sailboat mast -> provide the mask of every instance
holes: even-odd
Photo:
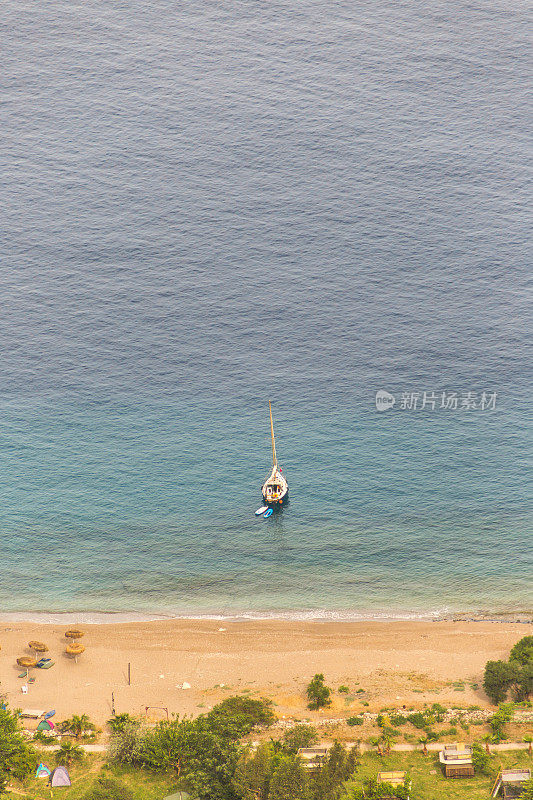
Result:
[[[276,454],[274,434],[272,414],[271,405],[271,401],[269,400],[270,423],[271,429],[272,446],[273,454],[273,466],[277,468],[277,459]]]

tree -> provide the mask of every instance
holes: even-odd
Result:
[[[160,723],[145,735],[138,759],[141,766],[160,771],[175,770],[177,775],[185,779],[192,793],[202,800],[233,800],[237,797],[233,783],[233,779],[242,749],[238,740],[211,728],[211,722],[206,714],[193,720],[175,720]]]
[[[500,703],[506,699],[509,688],[519,680],[519,675],[516,665],[501,660],[499,661],[488,661],[485,668],[483,687],[487,695],[494,704]]]
[[[340,742],[335,741],[329,752],[327,757],[315,779],[311,795],[314,800],[334,800],[338,797],[342,785],[355,771],[357,767],[357,761],[355,747],[348,751]]]
[[[131,719],[131,721],[124,723],[120,730],[114,731],[111,736],[108,749],[108,756],[110,761],[126,764],[136,764],[140,763],[140,757],[142,750],[146,730],[140,720]]]
[[[111,760],[163,772],[174,771],[184,783],[184,787],[199,800],[236,800],[243,795],[234,780],[238,768],[245,770],[246,761],[240,739],[258,725],[270,725],[274,718],[269,700],[253,700],[247,697],[231,697],[216,706],[207,714],[201,715],[195,719],[176,719],[161,722],[149,730],[138,721],[128,722],[112,735],[109,749]]]
[[[318,732],[314,726],[301,723],[286,731],[283,736],[283,748],[288,753],[296,754],[299,749],[316,745],[319,739]]]
[[[77,740],[88,733],[86,732],[92,733],[96,730],[96,726],[91,721],[87,715],[85,714],[80,716],[76,715],[59,724],[60,731],[74,735]]]
[[[133,792],[125,785],[111,778],[102,777],[98,779],[95,784],[84,797],[83,800],[134,800]]]
[[[331,698],[330,700],[331,691],[324,683],[324,674],[315,674],[315,675],[307,687],[308,708],[314,710],[331,705]]]
[[[515,701],[520,702],[528,699],[533,692],[533,663],[529,663],[522,666],[517,662],[510,662],[517,665],[517,681],[512,687],[512,694]]]
[[[18,715],[16,712],[0,708],[0,795],[11,777],[22,780],[37,768],[38,761],[37,754],[33,747],[25,740],[20,724]]]
[[[253,755],[248,752],[243,755],[235,772],[234,783],[238,796],[245,800],[268,800],[270,783],[274,766],[279,763],[279,756],[275,755],[272,743],[262,743]]]
[[[518,701],[527,700],[533,692],[533,636],[525,636],[511,648],[509,661],[490,661],[486,663],[483,685],[486,693],[495,705],[505,700],[510,689],[514,699]]]
[[[226,699],[214,707],[206,716],[211,729],[230,736],[239,738],[248,734],[256,726],[268,727],[274,722],[275,718],[271,708],[272,702],[266,699],[254,699],[244,696],[233,696]]]
[[[525,636],[517,643],[514,646],[511,650],[509,660],[518,662],[523,666],[530,664],[533,664],[533,636]]]
[[[308,796],[308,776],[298,757],[287,755],[281,757],[272,777],[268,800],[307,800]]]
[[[69,741],[65,741],[60,744],[59,750],[55,753],[55,759],[57,764],[67,767],[74,763],[78,763],[82,761],[84,757],[84,752],[80,746]]]

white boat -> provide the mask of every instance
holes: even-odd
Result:
[[[262,494],[265,504],[270,507],[279,507],[288,501],[288,496],[289,488],[286,480],[282,473],[281,467],[279,467],[277,460],[271,405],[269,400],[269,406],[273,459],[273,464],[271,472],[265,481],[261,489]]]

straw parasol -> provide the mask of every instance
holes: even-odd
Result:
[[[21,667],[26,668],[30,668],[35,667],[37,663],[35,659],[28,656],[24,656],[17,658],[17,664]]]
[[[66,653],[74,656],[77,664],[77,659],[78,655],[80,655],[85,651],[85,647],[81,643],[77,642],[72,642],[66,646]]]
[[[36,653],[43,653],[48,652],[48,647],[42,642],[37,641],[33,640],[28,643],[28,647]]]
[[[26,676],[30,668],[35,668],[37,663],[35,659],[28,656],[23,656],[18,658],[17,659],[17,664],[26,670]]]
[[[70,629],[65,632],[65,638],[73,640],[80,639],[84,636],[84,632],[79,629]]]

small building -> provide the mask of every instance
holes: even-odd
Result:
[[[307,748],[300,748],[297,753],[301,760],[303,767],[310,771],[319,771],[327,757],[329,748],[327,747],[309,747]]]
[[[386,784],[390,785],[394,787],[402,787],[405,785],[406,777],[406,773],[401,771],[387,772],[383,771],[378,773],[376,781],[378,785],[382,784]],[[395,800],[392,797],[391,800]]]
[[[396,771],[394,772],[379,772],[377,776],[377,784],[386,783],[395,786],[403,786],[405,782],[406,776],[405,772]]]
[[[501,771],[497,777],[491,793],[492,798],[500,796],[507,800],[513,800],[522,796],[524,783],[531,779],[531,769],[507,769]]]
[[[455,744],[445,745],[443,750],[439,752],[439,762],[443,765],[445,776],[451,778],[468,778],[474,776],[474,769],[472,759],[472,747],[459,742],[459,744]]]

